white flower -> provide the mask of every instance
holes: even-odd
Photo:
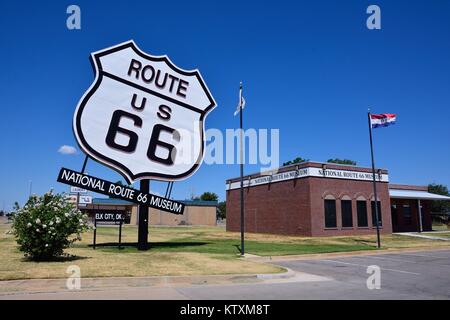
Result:
[[[45,229],[47,227],[46,223],[45,225],[44,223],[42,227]]]
[[[39,224],[37,225],[41,224],[41,221],[38,217],[35,222],[37,223],[35,224]]]
[[[40,230],[38,229],[36,229],[36,232],[40,232]]]
[[[46,244],[45,243],[45,247],[48,247],[50,245]]]
[[[65,217],[69,217],[69,213],[66,212],[65,215]]]
[[[31,227],[32,225],[33,224],[29,223],[28,222],[27,227]]]
[[[79,219],[79,222],[82,223],[84,221],[81,219]]]
[[[53,225],[53,221],[50,221],[49,224],[51,227]]]

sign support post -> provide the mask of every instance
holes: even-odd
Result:
[[[381,247],[380,238],[379,219],[378,204],[377,191],[376,184],[375,171],[374,154],[373,150],[372,131],[372,126],[371,122],[370,111],[369,110],[368,115],[369,135],[370,139],[370,143],[371,155],[373,183],[374,197],[374,206],[376,223],[377,239],[377,247],[379,248]]]
[[[118,248],[121,249],[121,245],[122,229],[122,225],[123,223],[121,219],[119,227],[119,243]]]
[[[244,212],[244,200],[243,177],[244,173],[243,160],[243,109],[242,92],[243,90],[242,85],[242,81],[240,84],[240,99],[239,103],[240,111],[239,113],[240,117],[240,213],[241,217],[240,222],[241,226],[241,256],[244,256],[245,252],[244,245],[244,236],[245,232],[244,229],[245,225]]]
[[[138,250],[148,250],[148,224],[149,210],[149,206],[145,204],[139,204],[138,211],[139,220],[138,233]],[[150,179],[144,179],[140,181],[140,191],[148,195],[150,187]]]
[[[97,225],[97,220],[94,216],[94,231],[93,246],[94,251],[96,248],[96,241]]]

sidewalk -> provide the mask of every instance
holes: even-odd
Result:
[[[432,240],[450,241],[450,238],[440,237],[439,237],[428,235],[417,233],[407,232],[403,232],[405,233],[395,233],[398,235],[414,237],[427,239]],[[439,232],[442,233],[449,233],[447,232]],[[436,233],[438,233],[437,231]]]
[[[413,248],[391,249],[370,250],[366,250],[347,252],[323,253],[313,254],[297,255],[275,256],[261,256],[246,254],[244,258],[252,261],[259,262],[263,262],[277,264],[275,263],[279,261],[302,260],[307,260],[324,259],[344,257],[361,256],[379,255],[388,254],[392,254],[406,252],[413,252],[436,251],[442,251],[449,250],[449,248],[423,247],[421,248]],[[448,238],[445,240],[449,240]]]

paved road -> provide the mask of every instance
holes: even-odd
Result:
[[[333,258],[327,259],[301,260],[284,261],[276,263],[300,273],[298,277],[281,280],[272,280],[261,283],[177,286],[155,287],[113,288],[106,290],[87,290],[79,292],[66,292],[0,295],[0,299],[203,299],[337,299],[450,299],[450,250],[441,251],[413,252]],[[368,277],[367,266],[378,265],[381,271],[381,289],[368,290],[366,283]]]

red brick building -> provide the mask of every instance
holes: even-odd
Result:
[[[268,172],[244,176],[245,230],[249,232],[310,236],[362,235],[376,233],[376,221],[374,212],[375,204],[371,169],[359,167],[315,162],[305,162],[280,168],[275,172]],[[431,194],[427,192],[425,187],[390,185],[387,170],[379,169],[376,174],[378,203],[381,233],[391,233],[395,231],[419,231],[421,224],[423,231],[431,230],[431,220],[428,208],[428,201],[436,198],[450,200],[450,198]],[[226,180],[227,231],[240,231],[240,178]],[[419,218],[419,204],[421,208],[422,219]]]

